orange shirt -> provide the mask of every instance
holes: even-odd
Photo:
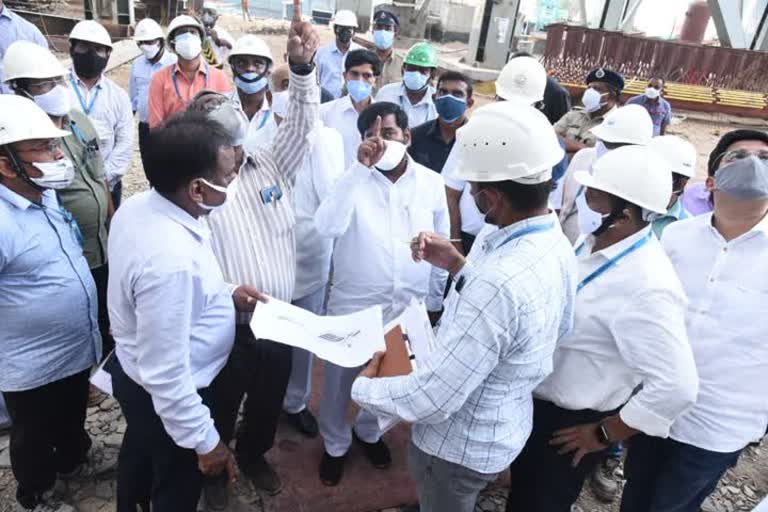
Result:
[[[150,129],[156,127],[172,115],[185,109],[194,96],[202,90],[210,90],[222,93],[230,92],[233,88],[232,83],[223,71],[204,64],[200,66],[192,82],[182,73],[177,64],[172,64],[158,71],[152,76],[148,96],[149,120]]]

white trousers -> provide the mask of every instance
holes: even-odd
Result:
[[[303,349],[295,347],[292,350],[292,368],[283,404],[284,411],[290,414],[296,414],[305,409],[310,396],[312,382],[311,378],[313,359],[313,354]],[[325,315],[326,286],[324,286],[304,297],[293,301],[293,305],[319,315]]]

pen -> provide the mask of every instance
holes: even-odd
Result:
[[[453,243],[462,242],[462,239],[448,239],[444,241],[447,241]],[[404,242],[405,243],[409,244],[409,245],[415,241],[415,240],[416,239]]]

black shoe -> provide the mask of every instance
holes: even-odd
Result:
[[[220,477],[205,478],[203,484],[203,494],[206,512],[214,512],[223,511],[227,508],[229,501],[229,489],[227,479]]]
[[[319,478],[324,485],[332,487],[338,485],[342,478],[344,470],[346,455],[335,457],[331,456],[326,452],[324,452],[319,468]]]
[[[390,467],[391,463],[391,454],[389,448],[381,439],[375,443],[368,443],[361,440],[353,430],[353,439],[362,446],[366,456],[373,466],[378,469],[386,469]]]
[[[286,413],[287,420],[297,431],[309,438],[314,438],[318,436],[319,430],[317,421],[313,414],[307,409],[305,409],[295,414]]]
[[[262,456],[249,464],[243,471],[253,484],[255,488],[266,492],[271,496],[279,494],[283,488],[283,484],[281,479],[270,463]]]

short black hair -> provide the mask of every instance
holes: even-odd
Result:
[[[404,131],[409,128],[409,122],[408,117],[404,110],[399,105],[389,102],[384,101],[380,102],[374,102],[364,109],[359,115],[357,123],[358,129],[363,139],[368,128],[372,126],[376,119],[379,115],[383,120],[386,116],[394,115],[397,126]]]
[[[505,196],[514,210],[522,212],[525,212],[547,207],[549,196],[553,188],[553,181],[549,180],[542,183],[530,185],[524,184],[509,180],[504,181],[490,182],[477,182],[478,188],[495,188]]]
[[[465,83],[467,86],[467,98],[472,97],[473,93],[473,82],[471,78],[461,72],[448,70],[442,73],[439,77],[437,81],[437,88],[439,89],[441,83],[448,81],[459,81]]]
[[[369,50],[363,49],[356,49],[348,52],[345,59],[344,66],[345,73],[351,69],[351,68],[366,64],[371,64],[374,76],[379,76],[381,72],[382,64],[377,54]]]
[[[667,80],[666,79],[666,78],[662,76],[657,74],[658,75],[653,75],[649,76],[648,81],[649,82],[652,80],[657,79],[661,81],[663,85],[666,85]]]
[[[720,139],[715,147],[710,154],[708,162],[708,175],[713,177],[717,170],[723,155],[731,145],[741,141],[749,140],[760,141],[768,144],[768,133],[759,130],[745,129],[739,129],[728,132]]]
[[[222,125],[208,118],[207,114],[200,112],[182,112],[172,117],[164,124],[154,129],[150,133],[145,152],[145,170],[149,183],[160,193],[165,195],[172,194],[195,178],[202,177],[211,178],[215,171],[221,146],[230,146],[230,137]]]

